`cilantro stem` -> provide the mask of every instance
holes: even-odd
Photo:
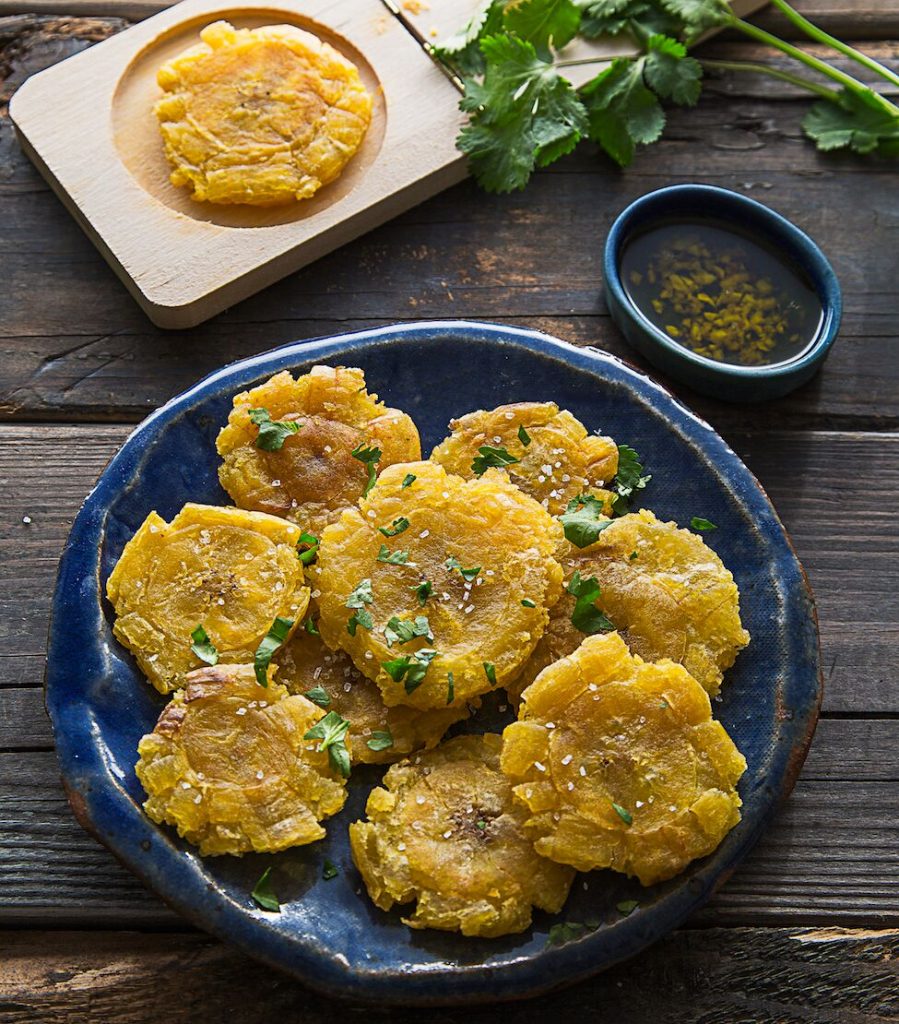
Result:
[[[734,28],[755,39],[784,53],[843,86],[849,92],[874,100],[893,117],[899,117],[899,108],[875,92],[859,80],[795,46],[742,19],[734,18],[728,23]]]
[[[702,68],[728,71],[761,73],[812,92],[821,97],[835,103],[839,103],[838,94],[835,90],[766,64],[751,62],[701,59]]]
[[[899,74],[858,50],[826,32],[807,19],[784,0],[771,0],[774,6],[778,8],[790,21],[814,40],[824,44],[856,61],[873,72],[881,76],[894,85],[899,86]]]

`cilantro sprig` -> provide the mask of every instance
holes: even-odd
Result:
[[[422,648],[410,655],[403,656],[381,663],[384,669],[394,682],[403,682],[406,693],[411,694],[424,680],[431,662],[437,655],[437,651],[429,648]]]
[[[286,642],[295,621],[278,615],[274,620],[269,630],[258,646],[254,658],[254,669],[256,679],[260,686],[267,687],[267,671],[273,655]]]
[[[287,437],[296,434],[303,425],[295,421],[273,421],[267,409],[263,408],[254,408],[249,410],[249,417],[252,423],[259,428],[255,444],[257,448],[267,451],[280,451]]]
[[[351,723],[342,717],[334,711],[330,711],[304,734],[304,739],[316,739],[320,741],[316,749],[320,752],[327,751],[330,768],[345,778],[350,776],[350,759],[345,740]]]
[[[459,107],[469,116],[456,141],[478,182],[488,191],[505,192],[524,187],[533,171],[558,159],[588,137],[623,167],[631,162],[638,146],[652,143],[661,136],[666,120],[664,102],[689,107],[697,102],[705,74],[723,71],[764,73],[806,90],[818,99],[803,121],[804,132],[822,150],[848,148],[861,154],[899,155],[899,105],[846,71],[737,17],[726,0],[522,0],[511,5],[503,0],[484,0],[464,28],[436,47],[437,54],[463,79],[464,93]],[[685,49],[709,29],[727,27],[788,56],[816,74],[811,78],[764,63],[696,60]],[[813,25],[784,0],[771,0],[781,13],[813,42],[830,48],[897,88],[899,74]],[[634,40],[637,52],[631,57],[566,59],[558,54],[575,35],[591,38],[625,33]],[[568,66],[601,64],[598,74],[577,91],[565,75]]]
[[[478,448],[479,455],[474,458],[471,465],[472,470],[478,478],[490,467],[502,468],[520,462],[518,458],[511,455],[505,447],[497,447],[485,445]]]
[[[276,913],[280,911],[280,903],[271,882],[271,876],[272,868],[268,867],[260,877],[251,893],[251,897],[258,906],[265,910]]]
[[[584,548],[595,542],[601,532],[612,524],[613,520],[603,516],[603,502],[591,495],[583,494],[577,496],[570,501],[565,512],[558,518],[563,525],[565,538],[579,548]]]
[[[388,647],[392,647],[394,643],[403,644],[421,636],[431,642],[434,638],[426,615],[418,615],[412,620],[403,620],[396,616],[391,617],[384,630],[384,634]]]
[[[217,665],[219,659],[219,655],[217,650],[208,636],[205,629],[202,624],[198,624],[191,633],[191,637],[192,641],[190,649],[200,660],[211,666]]]
[[[595,607],[595,602],[601,595],[601,587],[595,577],[583,578],[577,569],[565,590],[577,599],[571,615],[571,622],[578,630],[586,634],[594,634],[614,630],[614,625],[601,610]]]
[[[362,494],[363,497],[367,496],[375,484],[377,477],[376,466],[382,455],[381,449],[377,447],[370,447],[361,442],[351,453],[351,456],[361,462],[366,466],[368,475]]]
[[[613,503],[613,510],[616,515],[623,515],[630,511],[630,500],[636,492],[643,490],[652,479],[652,475],[644,475],[641,458],[635,450],[627,445],[618,445],[619,458],[617,471],[612,483],[612,489],[616,492],[616,497]]]

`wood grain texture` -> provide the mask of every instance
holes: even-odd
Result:
[[[621,1024],[875,1024],[896,1019],[899,1003],[899,931],[868,929],[715,929],[673,932],[634,962],[613,968],[595,979],[514,1007],[514,1015],[525,1024],[555,1019],[609,1020]],[[341,1013],[349,1020],[411,1024],[422,1020],[422,1011],[376,1006],[338,1006],[283,976],[210,939],[198,935],[152,934],[0,933],[0,1020],[5,1024],[84,1024],[88,1021],[119,1024],[166,1020],[167,1024],[228,1020],[236,1024],[267,1024],[274,1020],[329,1024]],[[433,1024],[490,1024],[509,1009],[491,1006],[425,1011]]]
[[[899,713],[899,694],[894,684],[895,654],[899,631],[899,541],[894,524],[894,496],[899,490],[899,435],[762,433],[728,433],[727,438],[767,489],[793,539],[817,593],[826,681],[824,710],[836,713]],[[99,473],[129,432],[125,426],[7,426],[0,426],[0,651],[0,686],[39,685],[49,609],[58,556],[77,508]]]

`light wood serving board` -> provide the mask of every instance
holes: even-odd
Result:
[[[394,13],[380,0],[246,0],[231,8],[219,0],[183,0],[125,31],[30,78],[13,96],[9,111],[23,148],[153,322],[168,329],[193,326],[465,177],[465,161],[453,145],[461,121],[458,90],[422,45],[448,35],[462,24],[475,5],[474,0],[389,0]],[[186,189],[172,186],[152,105],[162,93],[155,81],[158,66],[196,41],[202,27],[223,17],[239,27],[292,23],[325,39],[355,63],[375,99],[372,122],[362,146],[339,179],[308,200],[277,208],[230,207],[192,201]],[[609,57],[628,52],[626,43],[574,41],[564,55]],[[735,0],[734,9],[744,14],[763,5],[764,0]],[[598,71],[594,64],[583,71],[583,82]]]

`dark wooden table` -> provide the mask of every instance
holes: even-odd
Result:
[[[42,13],[0,16],[0,771],[0,1022],[66,1022],[329,1021],[337,1014],[413,1021],[421,1015],[379,1007],[345,1010],[188,927],[79,828],[64,799],[41,693],[48,611],[58,554],[80,501],[134,422],[215,366],[284,342],[400,320],[466,317],[521,324],[633,358],[610,321],[600,294],[600,252],[611,219],[632,197],[667,183],[697,180],[757,196],[810,232],[831,258],[845,290],[842,334],[821,376],[797,393],[768,407],[731,407],[675,389],[729,440],[764,483],[792,535],[818,595],[826,685],[822,721],[794,794],[754,853],[704,910],[642,957],[588,983],[516,1008],[527,1021],[577,1014],[624,1024],[632,1022],[874,1022],[899,1017],[899,519],[899,313],[899,194],[897,164],[815,152],[798,129],[806,102],[771,80],[726,77],[708,89],[696,110],[672,113],[665,139],[620,173],[587,148],[538,176],[523,194],[495,199],[464,183],[198,328],[170,334],[153,328],[20,152],[5,114],[5,101],[26,76],[126,26],[109,0],[42,1]],[[801,9],[829,29],[888,61],[899,58],[899,8],[893,0],[805,0]],[[722,37],[707,45],[707,55],[737,59],[756,55],[751,45]],[[439,1021],[495,1021],[502,1010],[489,1008],[429,1014]],[[773,13],[756,19],[789,34]]]

